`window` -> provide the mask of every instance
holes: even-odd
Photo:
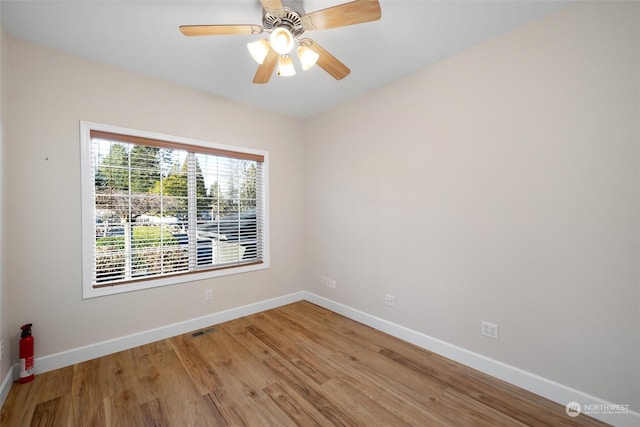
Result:
[[[267,152],[258,151],[85,122],[81,122],[83,222],[83,294],[85,298],[268,268],[267,191]]]

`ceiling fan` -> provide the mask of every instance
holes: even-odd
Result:
[[[186,36],[231,35],[244,34],[251,35],[266,32],[270,33],[269,38],[256,41],[247,44],[250,53],[259,65],[252,83],[263,84],[269,81],[274,69],[278,66],[277,74],[284,76],[294,75],[295,71],[290,54],[297,44],[297,54],[304,71],[316,64],[337,80],[343,79],[350,73],[350,69],[313,40],[300,37],[306,31],[318,31],[378,20],[382,17],[378,0],[356,0],[306,14],[300,3],[286,0],[259,0],[263,7],[263,16],[262,25],[250,24],[228,25],[180,25],[180,31]]]

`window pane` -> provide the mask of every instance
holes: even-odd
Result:
[[[98,136],[91,138],[91,161],[95,239],[93,247],[94,264],[93,284],[98,285],[125,283],[131,280],[171,275],[177,273],[192,272],[261,260],[263,243],[262,162],[243,155],[238,158],[228,157],[230,151],[216,150],[190,153],[174,144],[116,134],[110,140],[108,132],[98,132]]]

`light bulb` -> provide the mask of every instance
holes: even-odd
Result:
[[[270,48],[268,41],[265,39],[261,39],[254,42],[247,43],[247,47],[251,55],[258,64],[263,64],[264,60],[269,52]]]
[[[315,52],[310,48],[308,46],[300,45],[297,50],[298,56],[302,65],[303,70],[307,70],[314,66],[319,57],[319,54]]]
[[[282,55],[285,55],[290,53],[294,46],[294,37],[288,29],[284,27],[278,27],[272,31],[270,37],[270,41],[271,45],[276,52]]]
[[[296,74],[291,57],[287,55],[281,55],[279,59],[279,64],[277,72],[278,76],[292,76]]]

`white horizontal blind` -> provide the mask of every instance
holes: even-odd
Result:
[[[92,130],[90,134],[90,174],[93,178],[93,216],[95,220],[95,239],[92,250],[93,258],[92,287],[97,288],[174,275],[181,275],[216,269],[229,268],[262,262],[264,253],[264,160],[262,156],[112,133]]]

